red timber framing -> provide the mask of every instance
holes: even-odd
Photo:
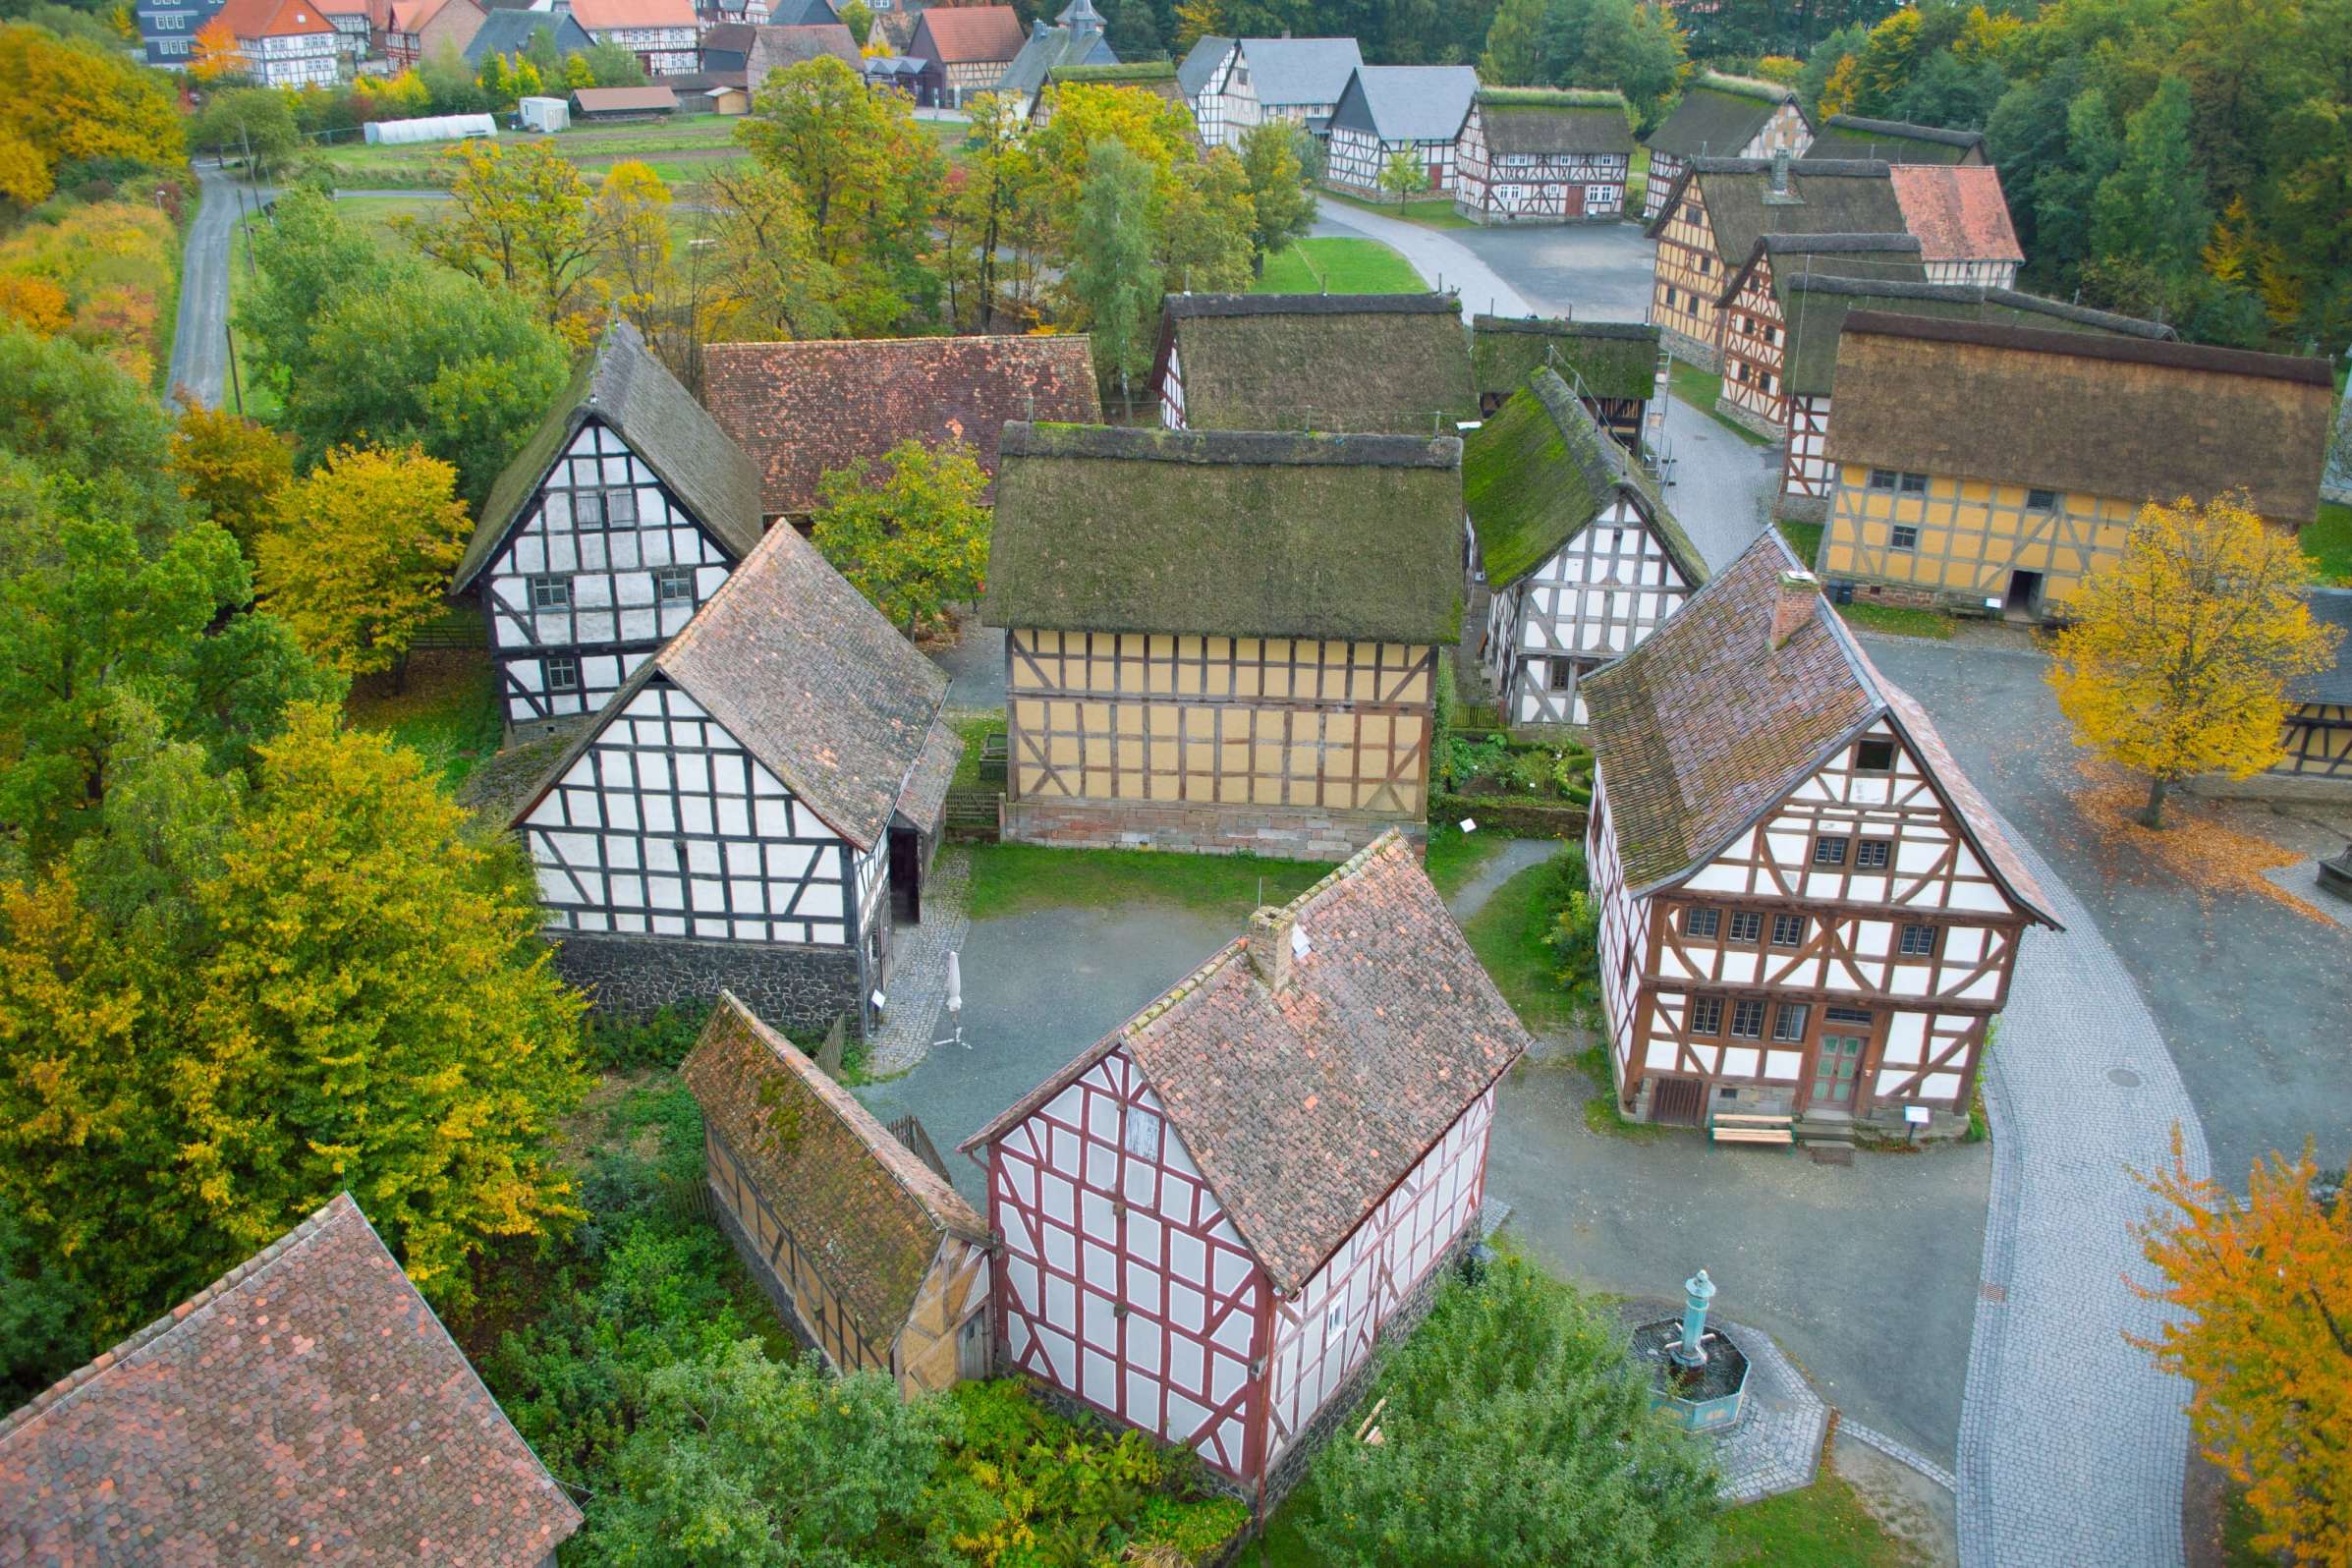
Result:
[[[1826,508],[1835,487],[1836,472],[1826,453],[1831,398],[1826,395],[1795,395],[1788,400],[1787,428],[1782,484],[1784,497],[1818,502]]]

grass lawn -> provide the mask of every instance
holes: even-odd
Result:
[[[1720,414],[1715,406],[1721,392],[1720,376],[1674,358],[1671,362],[1670,384],[1673,394],[1706,414],[1749,443],[1758,446],[1770,446],[1774,443]]]
[[[1499,989],[1530,1028],[1540,1031],[1569,1021],[1566,997],[1556,976],[1561,961],[1546,941],[1564,894],[1552,862],[1520,870],[1505,881],[1464,924],[1464,934]]]
[[[1782,537],[1802,562],[1811,570],[1819,560],[1820,546],[1824,530],[1823,524],[1778,520],[1775,525]]]
[[[1014,844],[973,846],[967,907],[975,922],[1048,907],[1116,907],[1154,901],[1228,920],[1237,927],[1260,904],[1283,904],[1336,868],[1330,864],[1241,856],[1213,856],[1135,850],[1077,850]]]
[[[2302,531],[2300,537],[2303,548],[2318,563],[2319,575],[2324,582],[2352,586],[2352,503],[2322,502],[2317,520]]]
[[[1778,1568],[1909,1568],[1919,1560],[1905,1544],[1889,1535],[1868,1511],[1850,1484],[1825,1468],[1812,1486],[1726,1511],[1719,1518],[1717,1560],[1719,1564]]]
[[[987,735],[1004,733],[1007,727],[1005,715],[1000,709],[953,719],[953,726],[965,744],[950,788],[960,790],[983,788],[979,772],[983,740]]]
[[[1626,215],[1638,219],[1645,205],[1651,152],[1647,146],[1638,146],[1631,157],[1626,201]]]
[[[1359,238],[1306,239],[1267,257],[1263,272],[1251,292],[1265,294],[1318,293],[1347,294],[1422,293],[1429,286],[1402,254],[1378,241]]]
[[[1503,847],[1507,837],[1499,833],[1463,833],[1456,822],[1448,821],[1430,825],[1425,860],[1425,871],[1439,893],[1449,898]]]
[[[1400,209],[1393,199],[1376,201],[1326,187],[1316,190],[1319,196],[1345,205],[1436,229],[1469,229],[1477,226],[1456,212],[1451,196],[1430,196],[1410,200]]]
[[[1858,601],[1839,607],[1839,614],[1855,629],[1882,634],[1944,641],[1953,638],[1956,625],[1954,618],[1936,610]]]
[[[347,717],[356,728],[379,732],[418,752],[446,788],[455,791],[480,761],[496,753],[502,734],[496,703],[496,672],[485,651],[477,649],[434,649],[412,655],[405,692],[395,693],[389,676],[373,676],[357,683],[347,705]]]

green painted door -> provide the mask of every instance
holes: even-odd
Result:
[[[1811,1101],[1813,1107],[1851,1111],[1854,1105],[1856,1085],[1866,1042],[1860,1036],[1824,1034],[1820,1039]]]

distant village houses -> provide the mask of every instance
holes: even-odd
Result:
[[[1652,224],[1666,208],[1671,188],[1695,159],[1703,158],[1767,159],[1776,153],[1805,156],[1815,134],[1792,88],[1776,84],[1705,72],[1687,89],[1674,110],[1644,140],[1650,153],[1643,221]]]
[[[1038,18],[1015,58],[1007,66],[992,89],[1002,98],[1011,99],[1019,116],[1030,116],[1049,79],[1057,72],[1077,68],[1116,67],[1119,63],[1103,35],[1104,21],[1090,0],[1070,0],[1050,26]]]
[[[1331,185],[1373,197],[1382,196],[1381,176],[1392,158],[1402,156],[1421,172],[1427,192],[1443,196],[1453,189],[1457,146],[1479,84],[1475,69],[1466,66],[1361,66],[1353,73],[1329,116],[1324,176]]]
[[[691,0],[569,0],[572,17],[596,43],[617,43],[636,54],[649,76],[656,78],[694,73],[700,69],[699,46],[700,23]]]
[[[206,26],[223,29],[232,40],[245,75],[254,85],[268,87],[331,86],[341,78],[343,57],[335,25],[317,8],[316,0],[229,0]]]
[[[955,108],[972,95],[993,90],[1024,46],[1026,36],[1018,15],[1010,5],[933,6],[922,10],[904,54],[920,65],[916,83],[917,102],[923,106]]]
[[[1352,75],[1365,64],[1354,38],[1238,38],[1220,41],[1225,47],[1206,68],[1205,80],[1195,95],[1202,139],[1206,147],[1237,147],[1243,133],[1260,124],[1276,120],[1321,135]]]

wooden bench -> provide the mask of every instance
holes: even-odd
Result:
[[[1794,1148],[1794,1115],[1715,1113],[1709,1119],[1709,1131],[1712,1141],[1719,1144],[1746,1144]]]

